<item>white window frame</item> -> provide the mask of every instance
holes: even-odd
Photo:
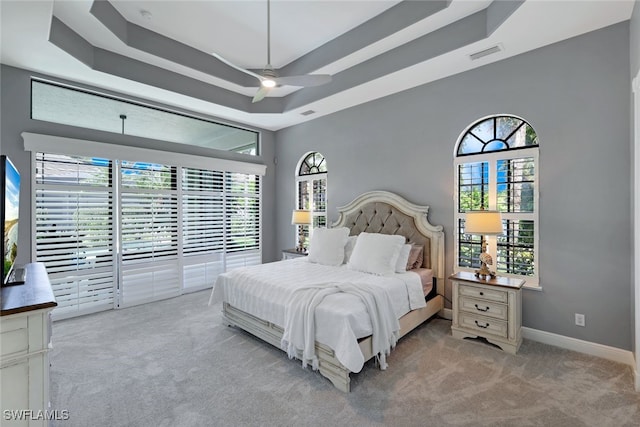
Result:
[[[308,235],[306,237],[308,243],[309,239],[313,232],[315,218],[323,218],[328,227],[328,217],[327,212],[328,206],[328,171],[326,172],[303,175],[299,174],[300,168],[304,160],[312,153],[317,153],[323,156],[325,162],[326,164],[326,157],[318,151],[308,151],[298,161],[295,171],[295,209],[306,209],[298,205],[298,202],[300,198],[299,190],[301,182],[306,182],[308,187],[310,204],[309,209],[312,216],[312,222],[308,227]],[[327,208],[325,211],[318,212],[313,210],[314,190],[313,182],[323,180],[325,181],[325,205]],[[294,242],[297,247],[299,232],[298,227],[303,227],[297,224],[295,231]]]
[[[44,135],[26,133],[22,134],[25,144],[25,151],[32,151],[32,161],[34,165],[37,152],[86,157],[99,157],[113,160],[113,202],[113,226],[114,252],[114,277],[119,277],[114,282],[114,293],[113,306],[100,307],[93,311],[122,307],[211,287],[217,274],[221,272],[218,267],[211,266],[212,261],[200,255],[185,257],[183,252],[182,225],[182,167],[219,171],[229,177],[235,173],[257,177],[257,191],[249,196],[257,199],[257,212],[259,216],[257,226],[257,247],[244,252],[228,253],[227,247],[229,234],[224,234],[223,271],[244,265],[253,265],[262,261],[262,176],[267,171],[264,165],[195,156],[177,153],[167,153],[130,147],[117,147],[117,156],[113,156],[114,146],[110,144]],[[176,167],[176,188],[171,190],[162,190],[161,193],[177,194],[177,216],[178,244],[176,257],[170,257],[165,260],[153,260],[137,265],[132,264],[128,265],[123,264],[120,236],[122,185],[120,174],[121,166],[120,159],[137,162],[167,164],[166,159],[170,159],[171,166]],[[158,298],[153,295],[137,297],[129,302],[122,299],[123,274],[128,270],[140,276],[137,280],[141,283],[155,275],[162,280],[163,270],[171,269],[177,283],[169,290],[161,289]],[[201,283],[189,288],[183,283],[187,279],[185,267],[199,268],[188,273]],[[85,314],[81,311],[61,313],[57,316],[54,310],[54,318],[59,319]],[[32,230],[36,229],[35,190],[32,197]],[[229,209],[227,199],[234,196],[224,187],[223,209]],[[34,235],[32,245],[32,259],[37,259],[37,249]],[[32,188],[38,188],[33,174],[32,179]],[[202,265],[196,265],[198,259],[204,259]],[[206,285],[202,281],[202,277],[206,277]]]
[[[454,149],[454,259],[454,272],[465,271],[474,272],[475,268],[462,267],[458,265],[459,253],[459,220],[465,218],[465,212],[460,212],[459,205],[459,177],[458,170],[460,164],[487,162],[489,167],[488,174],[489,192],[488,196],[489,210],[497,210],[497,164],[499,160],[505,160],[525,158],[533,158],[535,163],[534,182],[534,212],[519,212],[513,213],[501,212],[502,220],[531,220],[534,224],[534,275],[520,275],[503,272],[497,272],[501,276],[525,279],[525,287],[530,289],[541,290],[540,281],[539,234],[540,234],[539,207],[539,146],[532,146],[527,148],[497,151],[459,156],[457,154],[459,145],[470,128],[483,121],[493,117],[508,116],[512,115],[501,114],[477,120],[460,135]],[[488,245],[487,251],[493,259],[497,260],[497,236],[485,236]]]

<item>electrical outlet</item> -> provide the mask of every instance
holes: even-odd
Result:
[[[583,314],[575,313],[575,325],[583,327],[585,327],[585,315]]]

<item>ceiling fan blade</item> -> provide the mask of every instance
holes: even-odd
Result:
[[[266,96],[270,89],[263,86],[261,86],[258,90],[254,96],[251,103],[255,103],[260,101]]]
[[[212,53],[211,55],[222,62],[231,67],[239,71],[243,72],[256,78],[261,81],[262,81],[263,77],[260,75],[251,71],[241,67],[233,63],[216,53]]]
[[[332,80],[331,75],[325,74],[311,74],[307,75],[289,76],[278,77],[275,79],[278,85],[283,85],[305,87],[320,86],[331,82]]]

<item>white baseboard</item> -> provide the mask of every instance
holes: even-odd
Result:
[[[635,361],[633,353],[630,351],[581,340],[552,333],[525,327],[522,327],[522,334],[523,338],[586,354],[625,364],[634,367],[635,372]],[[640,378],[637,371],[635,376],[636,384],[636,390],[640,390]]]
[[[634,369],[635,385],[636,391],[640,391],[640,373],[636,368],[636,364],[633,352],[582,340],[530,328],[526,327],[522,327],[522,334],[523,338],[586,354],[625,364],[630,366]],[[452,309],[445,308],[438,314],[445,319],[452,320]]]

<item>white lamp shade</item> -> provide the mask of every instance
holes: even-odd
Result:
[[[481,211],[471,211],[466,213],[465,224],[465,233],[469,234],[490,235],[496,235],[503,234],[501,214],[497,211],[492,211],[485,210]]]
[[[294,210],[292,214],[292,218],[291,223],[294,224],[300,225],[307,224],[311,224],[311,212],[308,210]]]

